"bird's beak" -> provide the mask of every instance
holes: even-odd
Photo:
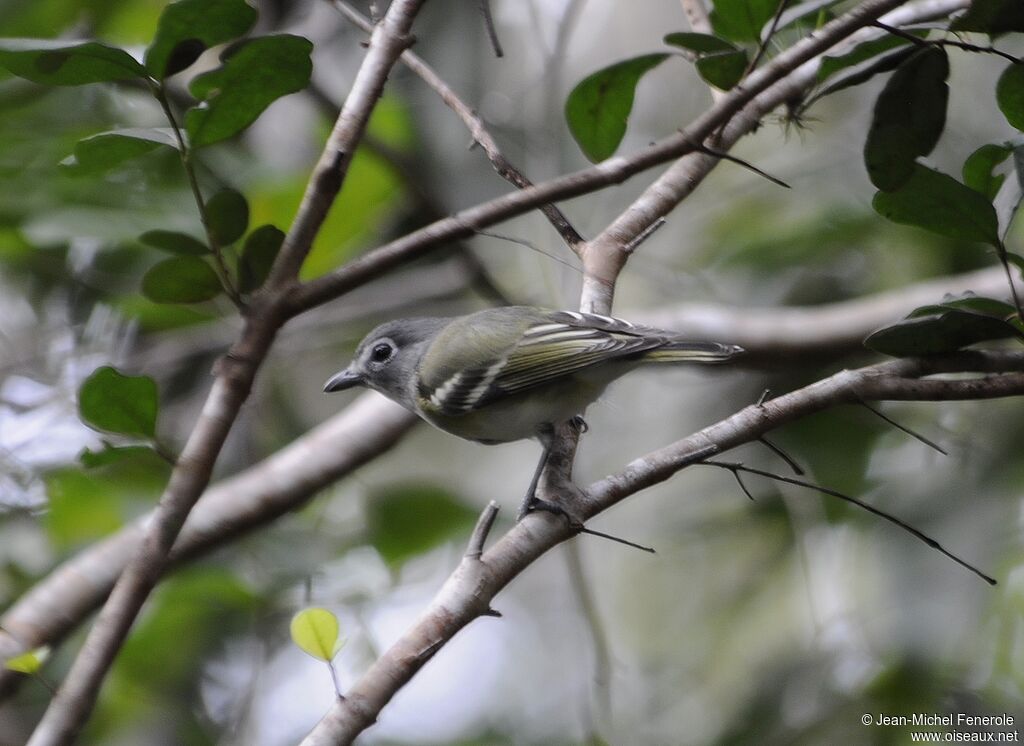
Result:
[[[346,368],[333,376],[327,381],[324,387],[325,392],[330,393],[344,390],[359,385],[363,383],[363,379],[361,374],[348,368]]]

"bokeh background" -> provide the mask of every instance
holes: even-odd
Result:
[[[787,426],[773,437],[820,483],[885,507],[1000,579],[990,587],[890,525],[810,491],[750,478],[751,503],[725,472],[693,468],[602,515],[593,526],[658,548],[655,557],[586,536],[548,553],[496,599],[504,618],[478,620],[431,661],[362,739],[365,744],[780,744],[907,743],[907,730],[861,726],[862,713],[1024,714],[1021,402],[884,404],[886,413],[943,445],[944,457],[855,406],[839,408]],[[114,127],[161,125],[160,113],[149,97],[128,87],[41,88],[5,77],[0,90],[0,605],[7,606],[63,560],[152,507],[168,471],[159,462],[83,472],[76,456],[102,439],[78,420],[75,396],[82,379],[103,363],[155,377],[162,393],[161,438],[180,448],[209,387],[209,368],[240,328],[228,303],[160,307],[141,297],[138,278],[159,257],[136,238],[154,227],[196,232],[199,223],[174,154],[154,154],[96,178],[61,165],[79,138]],[[288,640],[288,620],[304,605],[324,606],[339,614],[348,642],[336,661],[344,687],[412,622],[458,561],[476,514],[493,498],[512,516],[540,451],[534,442],[483,448],[420,425],[394,449],[275,523],[173,573],[157,591],[111,674],[84,744],[286,744],[296,742],[331,704],[330,673]],[[770,117],[734,151],[792,185],[785,191],[732,164],[723,164],[636,254],[620,281],[615,312],[633,319],[695,301],[749,309],[833,302],[990,265],[986,251],[889,224],[873,213],[861,153],[877,82],[820,101],[801,123]],[[544,220],[531,214],[373,283],[290,324],[280,337],[218,467],[218,479],[246,469],[344,408],[349,395],[326,398],[320,388],[371,326],[398,315],[462,313],[503,301],[572,308],[579,302],[579,264]],[[662,48],[662,35],[687,27],[677,0],[492,0],[505,58],[494,58],[476,4],[434,0],[416,22],[417,50],[482,115],[510,160],[536,182],[587,164],[563,123],[563,98],[581,77],[620,58]],[[407,70],[398,69],[304,273],[311,278],[412,227],[508,190],[452,113]],[[299,33],[315,42],[313,87],[275,103],[245,137],[203,152],[202,179],[242,190],[253,208],[252,222],[288,226],[326,133],[363,54],[361,38],[325,1],[260,2],[260,30]],[[764,388],[784,392],[878,356],[854,349],[842,357],[778,358],[757,369],[640,371],[614,386],[590,412],[575,477],[583,485],[756,400]],[[95,36],[141,51],[164,4],[152,0],[1,0],[0,36]],[[949,124],[932,161],[953,173],[976,146],[1012,135],[991,100],[1001,64],[954,51]],[[622,153],[669,133],[710,105],[708,88],[683,59],[668,62],[643,79]],[[646,176],[567,203],[564,210],[584,235],[595,235],[650,182]],[[51,694],[31,679],[0,710],[0,744],[23,743]],[[58,682],[82,639],[76,634],[54,653],[43,676]],[[747,447],[736,458],[778,472],[786,467],[765,448]]]

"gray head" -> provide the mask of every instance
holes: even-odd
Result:
[[[413,389],[417,368],[424,353],[439,331],[450,322],[450,318],[407,318],[387,322],[374,329],[361,341],[349,366],[326,381],[324,392],[334,392],[361,385],[374,389],[414,412]]]

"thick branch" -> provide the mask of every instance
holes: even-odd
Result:
[[[1024,352],[963,352],[951,355],[891,361],[853,371],[843,371],[817,383],[744,410],[689,437],[631,462],[620,472],[594,483],[573,500],[571,509],[580,517],[589,519],[632,494],[668,478],[686,466],[704,459],[713,451],[719,453],[753,441],[776,427],[836,405],[868,399],[925,399],[938,382],[943,398],[977,399],[1024,394]],[[303,742],[304,746],[347,744],[375,721],[380,711],[422,665],[462,628],[487,612],[495,595],[545,551],[572,535],[567,522],[553,515],[532,513],[479,558],[465,558],[417,622],[392,647],[383,654],[346,695],[345,700],[339,700]],[[1000,373],[963,381],[921,381],[917,377],[950,372]]]

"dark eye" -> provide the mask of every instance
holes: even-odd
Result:
[[[394,349],[390,344],[384,343],[379,343],[373,347],[370,357],[373,362],[380,363],[387,362],[393,356]]]

